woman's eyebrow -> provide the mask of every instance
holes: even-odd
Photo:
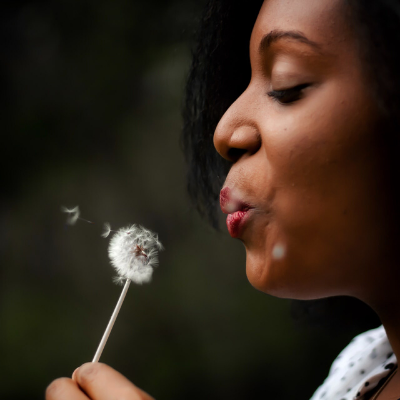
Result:
[[[272,30],[262,38],[259,47],[259,53],[266,51],[270,46],[273,43],[280,39],[287,39],[285,38],[293,39],[306,44],[321,53],[321,46],[317,43],[308,39],[302,32],[298,31],[292,31]]]

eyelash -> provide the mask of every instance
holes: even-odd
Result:
[[[276,90],[278,91],[273,90],[267,93],[270,97],[281,104],[289,104],[294,102],[300,99],[302,94],[302,90],[311,85],[309,84],[302,84],[289,89],[281,90]]]

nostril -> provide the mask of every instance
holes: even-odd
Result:
[[[227,153],[227,157],[229,161],[235,162],[241,158],[247,151],[246,149],[234,148],[230,148]]]

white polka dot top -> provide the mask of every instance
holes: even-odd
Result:
[[[310,400],[367,400],[371,394],[371,390],[376,389],[382,385],[390,373],[397,366],[397,360],[388,341],[383,325],[363,333],[355,337],[344,350],[340,353],[331,366],[328,376],[323,383],[316,391]]]

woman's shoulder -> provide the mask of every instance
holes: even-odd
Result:
[[[341,351],[332,364],[328,377],[335,371],[341,369],[345,369],[351,365],[346,362],[354,359],[357,355],[361,356],[357,360],[362,361],[364,355],[371,349],[370,358],[375,360],[375,353],[384,349],[388,349],[387,344],[391,348],[386,335],[383,325],[367,331],[355,336],[345,348]]]
[[[376,387],[380,379],[390,373],[390,371],[397,363],[383,326],[378,327],[362,333],[353,338],[349,344],[343,349],[334,361],[329,371],[328,376],[323,383],[316,391],[310,400],[348,400],[356,398],[361,399],[368,392]]]

